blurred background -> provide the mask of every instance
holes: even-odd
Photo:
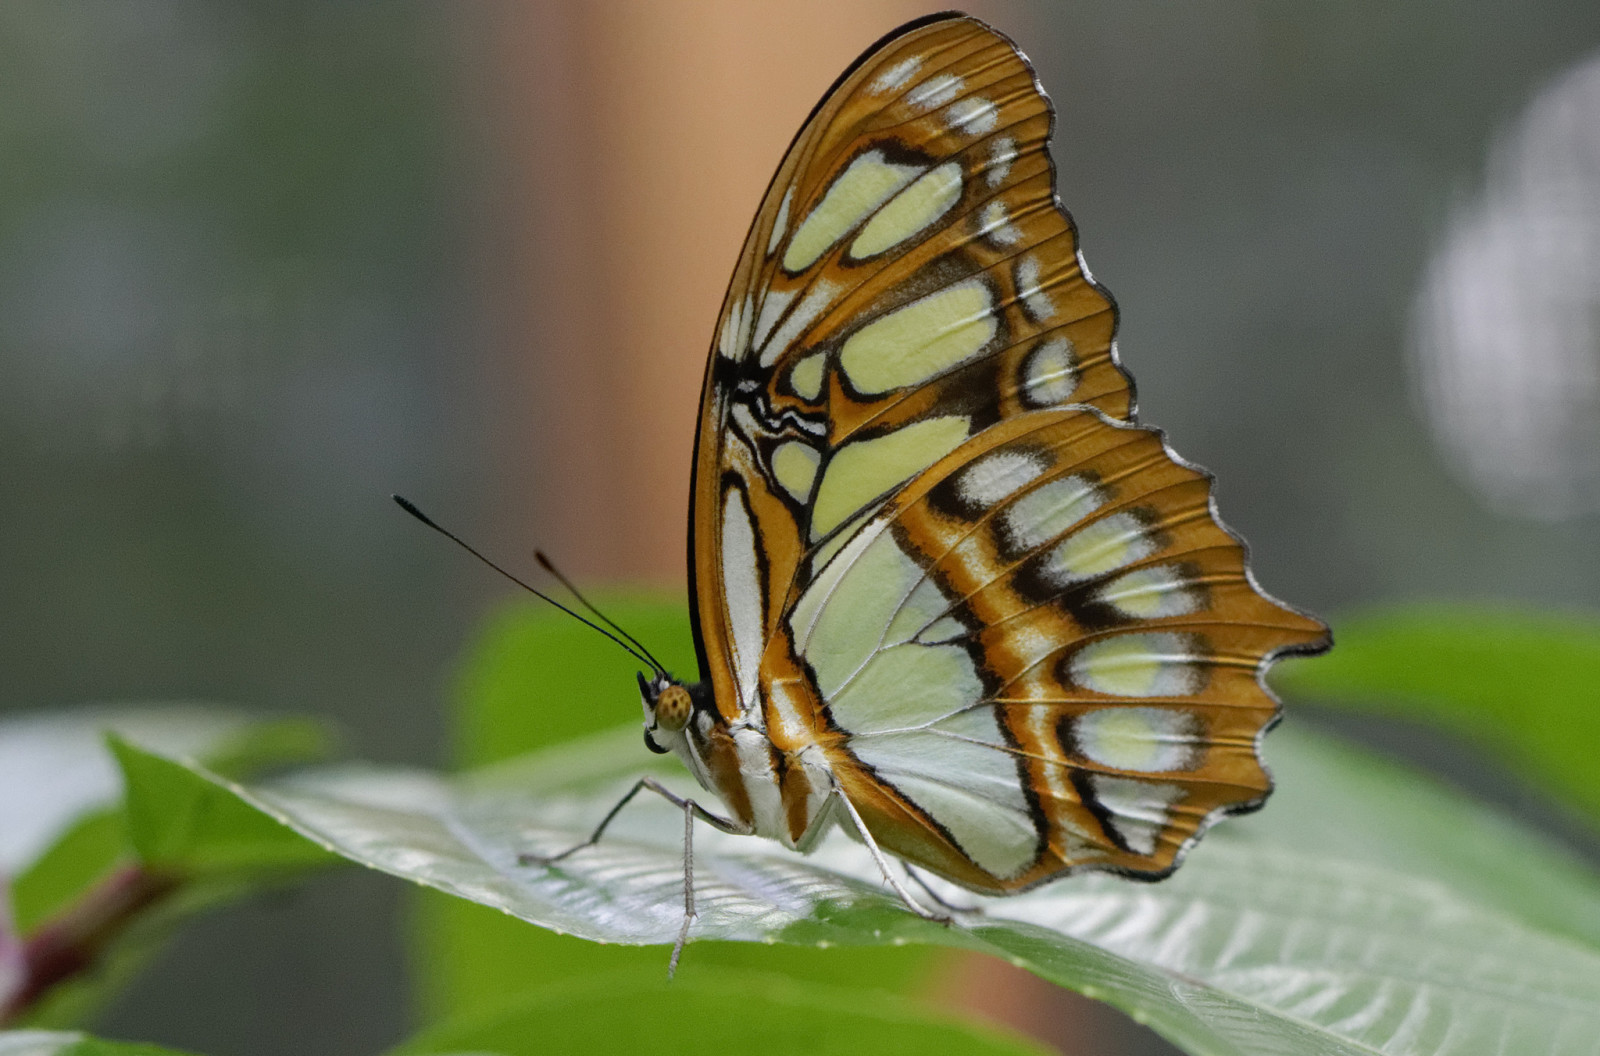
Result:
[[[771,170],[818,95],[871,40],[934,6],[895,0],[376,3],[21,0],[0,7],[0,711],[97,701],[195,698],[334,717],[363,758],[435,765],[447,755],[443,711],[461,649],[509,589],[391,507],[398,490],[513,566],[541,545],[582,581],[681,589],[689,454],[700,374],[728,272]],[[1122,355],[1138,380],[1142,418],[1167,429],[1178,452],[1218,472],[1222,514],[1252,542],[1259,579],[1273,593],[1327,615],[1412,598],[1503,599],[1572,607],[1600,601],[1600,8],[1590,0],[1363,1],[1286,5],[1240,0],[987,0],[970,7],[1019,41],[1057,104],[1061,195],[1079,222],[1086,259],[1122,304]],[[351,872],[195,924],[105,1017],[104,1031],[232,1056],[373,1052],[408,1026],[397,884]],[[973,965],[952,965],[946,986],[995,1014],[1038,1016],[1021,984]],[[1060,1034],[1107,1054],[1165,1051],[1083,1004]]]

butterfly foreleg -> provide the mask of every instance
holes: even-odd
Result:
[[[910,910],[924,919],[948,925],[954,924],[954,918],[928,909],[911,896],[909,891],[895,876],[886,856],[877,844],[854,805],[836,783],[833,788],[833,793],[845,807],[854,827],[872,856],[887,884]]]
[[[710,812],[693,800],[678,796],[653,778],[646,777],[638,780],[612,807],[587,839],[554,855],[518,854],[518,863],[526,865],[548,865],[562,860],[580,850],[595,845],[618,814],[642,789],[653,791],[675,806],[686,810],[720,831],[736,835],[750,835],[752,830],[748,827]]]

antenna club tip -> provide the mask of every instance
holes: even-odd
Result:
[[[398,494],[392,494],[391,497],[401,509],[425,524],[437,528],[437,525],[414,504],[409,500]]]

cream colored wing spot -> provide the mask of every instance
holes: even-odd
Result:
[[[797,654],[805,658],[816,673],[818,690],[826,701],[865,665],[880,644],[901,602],[910,594],[920,577],[920,568],[898,546],[881,521],[842,551],[838,560],[807,588],[790,617]]]
[[[1102,774],[1090,775],[1090,784],[1099,805],[1108,817],[1115,833],[1130,850],[1143,855],[1153,854],[1160,832],[1171,823],[1171,808],[1186,795],[1181,786]]]
[[[1099,588],[1095,593],[1096,599],[1113,606],[1127,616],[1137,619],[1154,619],[1192,614],[1203,608],[1203,596],[1199,588],[1189,582],[1180,568],[1170,565],[1160,565],[1133,570],[1115,578]]]
[[[1000,526],[1008,549],[1015,553],[1033,549],[1057,537],[1104,505],[1106,500],[1103,489],[1085,477],[1078,475],[1071,475],[1049,482],[1023,495],[1010,504],[1000,515]]]
[[[1037,324],[1048,323],[1055,313],[1055,305],[1048,293],[1041,287],[1041,267],[1037,258],[1031,255],[1019,258],[1015,270],[1015,281],[1019,297],[1030,319]]]
[[[1041,841],[1025,801],[1016,764],[1008,751],[987,744],[931,732],[915,732],[854,737],[849,746],[855,756],[944,828],[959,847],[980,868],[1001,880],[1021,874],[1038,856]],[[985,714],[989,722],[996,722],[991,712]]]
[[[974,135],[981,135],[994,129],[998,122],[998,107],[991,101],[978,97],[967,97],[957,101],[946,110],[944,116],[947,127],[953,131]]]
[[[801,359],[789,370],[789,386],[798,396],[809,401],[815,401],[820,394],[822,387],[826,365],[826,353],[815,353]]]
[[[977,459],[960,470],[956,480],[957,493],[964,502],[979,509],[987,509],[1020,490],[1046,472],[1048,466],[1042,457],[1021,451],[1001,449]]]
[[[779,484],[796,500],[803,503],[810,495],[820,460],[820,456],[816,449],[807,444],[796,441],[781,443],[771,455],[772,472]]]
[[[871,85],[871,91],[875,94],[884,94],[902,87],[909,82],[922,65],[922,57],[914,55],[901,61],[883,72]]]
[[[729,360],[738,361],[748,352],[749,344],[748,319],[751,308],[751,297],[747,295],[742,299],[734,302],[729,310],[719,337],[718,348],[721,355]]]
[[[851,245],[849,255],[856,259],[863,259],[885,251],[911,238],[926,229],[951,209],[960,199],[962,191],[962,170],[959,162],[948,162],[929,171],[901,191],[873,215]]]
[[[1069,337],[1059,336],[1041,342],[1029,352],[1022,365],[1021,400],[1032,408],[1044,408],[1067,402],[1077,388],[1076,351]]]
[[[761,349],[777,323],[797,295],[797,290],[780,291],[776,290],[769,290],[764,297],[756,320],[753,339],[754,347]]]
[[[1055,546],[1045,560],[1040,573],[1059,586],[1065,586],[1109,572],[1149,556],[1157,550],[1157,544],[1139,518],[1124,510],[1087,525],[1068,536]]]
[[[999,329],[988,284],[977,278],[963,281],[922,298],[877,319],[852,334],[842,345],[839,361],[842,372],[856,390],[870,395],[919,384],[976,356],[992,341]]]
[[[840,728],[853,734],[880,732],[922,727],[976,704],[983,696],[983,687],[972,659],[963,648],[951,645],[900,644],[879,651],[827,701],[831,716]]]
[[[792,274],[807,268],[860,222],[924,171],[921,166],[893,164],[885,161],[882,151],[872,150],[856,158],[831,184],[821,200],[795,231],[783,258],[783,268]]]
[[[771,367],[782,355],[822,314],[832,303],[843,288],[841,284],[825,279],[817,279],[796,306],[771,335],[766,344],[757,346],[760,350],[760,364],[765,367]]]
[[[748,707],[755,699],[761,655],[764,647],[764,611],[754,528],[742,491],[731,487],[724,495],[722,526],[722,570],[736,679],[740,688],[742,707]]]
[[[1022,233],[1010,220],[1005,204],[1001,199],[995,199],[986,204],[979,213],[979,236],[985,238],[991,245],[1001,248],[1013,245],[1021,241]]]
[[[1079,715],[1073,722],[1072,729],[1077,748],[1091,761],[1115,769],[1148,773],[1172,772],[1192,769],[1202,755],[1201,723],[1193,713],[1176,708],[1120,706],[1096,709]]]
[[[921,109],[932,109],[954,100],[963,91],[964,83],[960,77],[953,74],[943,73],[930,78],[906,94],[905,101],[908,105]]]
[[[1073,654],[1069,667],[1073,682],[1098,693],[1122,697],[1159,697],[1192,695],[1201,688],[1203,680],[1198,664],[1202,659],[1195,636],[1176,632],[1144,632],[1122,634],[1090,642]]]
[[[917,421],[879,437],[847,443],[835,450],[824,471],[814,502],[810,535],[813,540],[821,538],[867,503],[919,473],[961,444],[967,436],[971,421],[963,416],[947,416]]]
[[[989,142],[988,159],[985,171],[985,178],[990,187],[998,187],[1004,182],[1018,155],[1015,141],[1010,136],[1000,136]]]
[[[787,232],[788,220],[795,188],[791,185],[786,191],[782,200],[770,234],[766,251],[768,258],[773,254]]]
[[[893,645],[919,638],[922,632],[949,610],[949,603],[932,579],[923,578],[903,601],[884,635],[884,644]]]

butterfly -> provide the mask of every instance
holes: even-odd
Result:
[[[1210,475],[1174,455],[1160,432],[1136,423],[1133,386],[1116,353],[1117,308],[1083,263],[1073,222],[1058,202],[1049,148],[1055,115],[1027,59],[1009,39],[973,17],[944,13],[908,23],[870,47],[825,94],[787,150],[747,236],[719,319],[706,369],[693,457],[690,539],[691,607],[701,680],[639,675],[648,748],[675,755],[727,811],[721,815],[644,778],[583,845],[533,861],[550,863],[594,842],[624,804],[643,788],[661,793],[685,811],[685,916],[673,966],[693,919],[693,819],[806,851],[836,825],[863,840],[906,905],[935,918],[893,875],[889,855],[979,894],[1012,894],[1084,869],[1163,878],[1215,820],[1259,807],[1272,788],[1258,745],[1280,711],[1262,676],[1277,657],[1327,648],[1328,628],[1260,591],[1247,568],[1245,544],[1217,519]]]

